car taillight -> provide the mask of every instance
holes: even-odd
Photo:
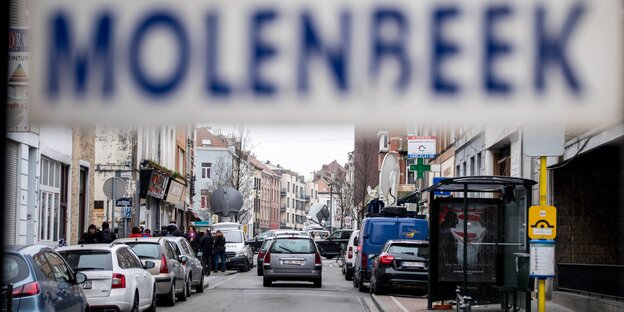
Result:
[[[386,254],[382,254],[380,257],[380,263],[385,265],[390,264],[394,261],[394,256]]]
[[[270,253],[271,252],[267,251],[264,257],[264,264],[269,264],[270,266]]]
[[[263,251],[259,251],[258,254],[258,259],[263,259],[264,262],[264,255],[265,255]]]
[[[31,296],[39,294],[40,290],[39,284],[35,281],[13,289],[12,295],[14,298],[18,297],[22,297]]]
[[[321,254],[317,252],[315,255],[315,265],[322,265],[322,260],[320,255]]]
[[[353,249],[354,248],[350,247],[348,249],[348,259],[351,259],[353,255]]]
[[[169,273],[168,264],[165,256],[163,255],[161,259],[161,262],[160,273],[165,273],[165,274]]]
[[[112,287],[113,289],[124,288],[126,287],[126,282],[125,275],[118,273],[113,273],[112,282]]]
[[[361,259],[361,267],[362,269],[366,269],[368,264],[368,255],[365,253],[360,253],[362,254]]]

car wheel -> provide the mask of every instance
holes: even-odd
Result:
[[[150,307],[145,311],[148,312],[156,312],[156,290],[154,285],[152,297],[152,301]]]
[[[352,279],[353,287],[358,287],[358,284],[357,279],[358,275],[356,274],[354,274]]]
[[[346,269],[345,274],[345,280],[352,280],[354,275],[352,270]]]
[[[344,275],[346,273],[345,264],[341,265],[342,274]]]
[[[365,288],[364,283],[361,277],[361,272],[359,277],[358,275],[358,279],[357,286],[360,292],[365,292],[366,289]]]
[[[188,291],[190,288],[190,282],[187,278],[187,280],[185,280],[183,290],[181,294],[179,295],[178,296],[178,300],[181,301],[186,301],[188,296]]]
[[[383,294],[383,290],[377,282],[375,277],[374,276],[371,278],[370,289],[370,293],[373,294],[377,295],[381,295]]]
[[[266,287],[270,287],[272,284],[272,280],[269,279],[265,277],[263,279],[263,286]]]
[[[170,289],[169,293],[164,297],[164,304],[167,306],[174,306],[175,304],[175,282],[173,282]]]
[[[187,293],[187,297],[191,297],[192,295],[192,275],[193,274],[189,275],[187,287],[186,291]]]
[[[139,312],[139,304],[138,295],[139,294],[135,293],[133,301],[133,303],[132,307],[130,311],[133,312]]]
[[[262,268],[259,264],[257,267],[257,274],[258,276],[262,276],[263,274]]]
[[[322,279],[317,279],[319,280],[315,280],[314,283],[314,287],[319,288],[323,287],[322,286]]]
[[[203,293],[204,289],[203,285],[204,283],[204,275],[202,274],[201,276],[199,285],[196,286],[196,292],[199,293]]]

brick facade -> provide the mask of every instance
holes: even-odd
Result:
[[[86,194],[87,205],[85,211],[89,218],[85,220],[84,231],[91,223],[95,223],[94,206],[94,180],[95,150],[95,127],[77,127],[73,129],[72,150],[72,160],[70,176],[71,186],[70,185],[71,198],[71,206],[70,225],[72,234],[68,242],[70,244],[76,244],[82,235],[78,228],[79,226],[79,202],[80,198],[79,193],[80,173],[81,163],[88,166],[88,178]]]

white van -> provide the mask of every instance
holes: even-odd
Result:
[[[213,226],[214,231],[219,230],[223,233],[226,243],[226,266],[228,269],[235,268],[242,272],[246,272],[253,268],[253,253],[250,246],[245,243],[247,239],[245,233],[241,230],[237,228],[228,227],[214,228]]]
[[[345,280],[351,280],[353,279],[357,248],[359,241],[359,230],[354,230],[351,235],[348,242],[346,251],[344,250],[342,271],[345,276]]]

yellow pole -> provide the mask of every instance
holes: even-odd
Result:
[[[539,189],[539,196],[540,206],[547,206],[547,158],[543,155],[540,159],[540,166]],[[538,281],[538,312],[545,312],[545,279],[541,278]]]

